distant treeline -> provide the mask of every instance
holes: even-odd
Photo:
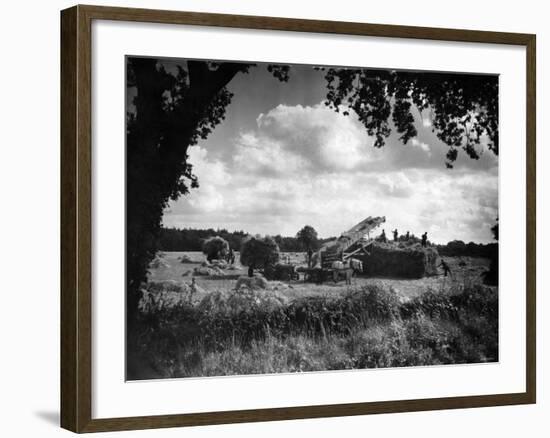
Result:
[[[163,251],[202,251],[202,245],[204,240],[213,236],[219,236],[225,239],[233,250],[240,250],[242,241],[249,234],[244,231],[229,231],[226,229],[190,229],[162,228],[159,240],[159,249]],[[443,245],[433,245],[442,256],[455,257],[463,256],[493,258],[498,251],[498,243],[480,244],[472,242],[466,243],[460,240],[455,240]],[[290,237],[278,235],[272,236],[282,252],[298,252],[306,250],[296,237]],[[317,240],[317,248],[329,241],[335,239],[335,236]],[[421,241],[412,234],[409,241],[417,241]]]
[[[201,251],[203,242],[206,239],[213,236],[219,236],[226,240],[233,250],[240,250],[243,239],[250,234],[243,231],[229,231],[225,229],[190,229],[162,228],[159,240],[159,249],[163,251]],[[303,246],[296,237],[285,237],[280,235],[272,236],[277,243],[281,251],[288,252],[296,252],[305,251]],[[335,238],[333,236],[328,238],[318,240],[318,247],[326,242]]]
[[[456,257],[463,256],[493,258],[498,252],[498,243],[480,244],[472,242],[466,243],[460,240],[456,240],[449,242],[445,245],[435,245],[436,248],[441,256]]]

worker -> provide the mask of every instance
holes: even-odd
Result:
[[[426,232],[420,237],[422,237],[421,242],[422,247],[426,247],[427,245],[427,232]]]
[[[313,253],[313,252],[311,248],[308,248],[307,253],[307,258],[308,268],[311,268],[311,264]]]
[[[410,232],[408,231],[407,230],[405,238],[407,242],[410,238]]]
[[[382,233],[380,237],[381,242],[387,243],[387,239],[384,228],[382,231]]]
[[[452,273],[450,268],[448,264],[442,259],[441,258],[441,262],[439,266],[442,267],[442,268],[444,272],[444,276],[447,277],[448,273],[452,278]]]
[[[394,230],[393,231],[393,237],[394,241],[398,241],[398,230],[396,229]]]

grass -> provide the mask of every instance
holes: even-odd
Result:
[[[428,289],[448,292],[457,290],[456,286],[468,282],[482,282],[481,274],[489,269],[490,259],[463,257],[443,257],[450,266],[453,273],[453,279],[439,275],[417,279],[357,277],[353,277],[351,288],[342,281],[336,284],[330,281],[321,285],[310,283],[305,283],[301,280],[278,285],[277,289],[291,300],[302,298],[306,296],[331,296],[344,294],[350,290],[372,285],[381,286],[386,289],[391,288],[406,300],[419,295]],[[161,257],[164,264],[157,267],[151,267],[149,278],[151,282],[173,281],[179,284],[191,284],[193,269],[200,265],[205,259],[204,253],[196,252],[164,252]],[[235,288],[238,276],[247,274],[247,268],[237,263],[234,270],[226,270],[227,275],[213,277],[199,276],[195,277],[196,283],[205,293],[196,293],[195,300],[200,300],[208,293],[220,290],[231,290]],[[289,257],[292,263],[299,265],[304,261],[304,253],[283,253],[284,258]],[[185,256],[189,258],[190,262],[182,263],[179,257]],[[461,261],[465,266],[460,266]]]
[[[198,301],[194,300],[186,289],[174,290],[178,287],[170,284],[167,291],[154,284],[150,284],[151,292],[142,303],[142,323],[138,338],[139,351],[133,352],[128,374],[131,379],[170,377],[209,376],[297,372],[485,362],[498,360],[498,291],[475,283],[465,284],[451,293],[429,290],[405,302],[393,289],[378,285],[360,286],[335,296],[308,296],[291,299],[276,291],[216,291],[208,294]]]

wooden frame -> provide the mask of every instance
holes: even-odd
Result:
[[[88,6],[76,6],[61,12],[61,426],[75,432],[88,432],[295,419],[492,406],[536,403],[536,397],[536,249],[535,245],[536,197],[536,125],[535,35],[523,34],[309,20],[263,17]],[[91,264],[91,37],[91,22],[100,19],[113,20],[293,31],[403,38],[518,45],[526,47],[527,108],[526,121],[527,168],[526,305],[526,391],[522,393],[377,402],[189,414],[100,419],[92,419],[92,389]]]

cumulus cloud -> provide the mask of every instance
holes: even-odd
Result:
[[[490,229],[498,215],[498,176],[496,158],[488,156],[483,162],[464,162],[452,170],[444,168],[444,157],[447,147],[426,136],[429,129],[419,128],[419,135],[405,146],[391,136],[384,148],[376,149],[364,128],[352,115],[347,117],[330,110],[320,103],[312,106],[295,106],[279,105],[257,116],[255,128],[241,133],[228,141],[226,155],[208,155],[207,143],[190,149],[189,158],[199,179],[200,188],[169,206],[163,220],[166,226],[193,227],[221,227],[244,230],[251,233],[293,235],[306,223],[314,226],[322,237],[338,235],[367,216],[382,215],[387,217],[386,232],[396,227],[401,232],[409,231],[418,235],[427,231],[431,240],[441,242],[457,239],[487,242],[492,240]]]
[[[257,119],[257,127],[255,131],[242,133],[236,141],[237,147],[235,163],[257,173],[285,174],[297,171],[308,172],[313,174],[345,170],[349,172],[377,159],[376,150],[372,148],[373,140],[366,134],[365,130],[354,118],[344,116],[328,109],[324,104],[320,103],[314,106],[293,106],[279,105],[265,114],[260,114]]]
[[[416,147],[429,154],[431,153],[431,151],[430,147],[427,143],[419,141],[416,137],[411,140],[411,144],[415,147]]]
[[[219,188],[231,182],[231,176],[228,172],[225,163],[220,160],[213,160],[209,159],[207,150],[199,146],[194,146],[189,149],[188,156],[188,161],[193,165],[193,172],[197,177],[199,181],[199,188],[192,189],[192,194],[183,198],[180,202],[172,203],[169,212],[171,214],[178,214],[184,212],[189,212],[210,213],[224,208],[224,196]]]

